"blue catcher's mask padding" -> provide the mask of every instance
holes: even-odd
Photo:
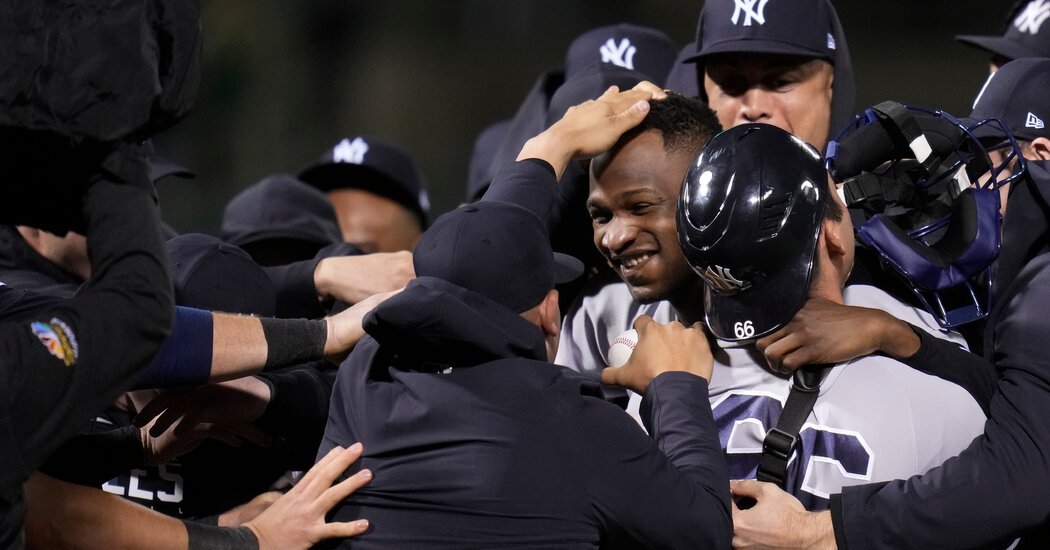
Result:
[[[1022,176],[1027,167],[1017,144],[1001,120],[986,118],[968,127],[945,112],[886,101],[864,111],[829,143],[826,163],[853,217],[858,242],[874,250],[888,269],[905,278],[925,307],[945,327],[954,327],[983,318],[988,314],[992,278],[988,269],[999,254],[1001,218],[998,188]],[[972,132],[983,125],[995,125],[1008,139],[994,147],[985,146]],[[989,152],[1003,148],[1002,160],[994,163]],[[1016,160],[1018,165],[1012,174],[1003,171]]]

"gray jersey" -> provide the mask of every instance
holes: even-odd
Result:
[[[845,486],[902,478],[922,473],[958,453],[983,432],[984,416],[976,401],[961,387],[915,370],[884,356],[868,356],[833,368],[822,384],[819,397],[800,435],[801,442],[789,464],[786,488],[809,509],[827,508],[829,495]],[[761,354],[750,346],[742,348],[716,349],[714,369],[710,386],[710,401],[732,479],[754,478],[761,458],[762,442],[768,429],[776,425],[791,386],[789,379],[770,373]],[[617,282],[583,298],[570,309],[562,331],[557,363],[582,371],[597,371],[605,367],[608,343],[631,325],[636,317],[645,313],[663,324],[678,318],[668,302],[640,305],[632,300],[625,284]],[[843,296],[845,304],[882,309],[933,334],[966,346],[960,335],[942,330],[928,313],[903,304],[875,287],[859,285],[845,288]],[[632,396],[629,412],[636,411],[637,396]]]

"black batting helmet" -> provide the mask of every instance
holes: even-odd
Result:
[[[828,192],[827,175],[817,150],[782,129],[767,124],[746,124],[729,129],[715,136],[702,150],[683,181],[676,217],[680,244],[689,263],[705,282],[705,309],[708,327],[720,339],[738,341],[761,337],[785,325],[803,305],[808,295],[816,245]]]

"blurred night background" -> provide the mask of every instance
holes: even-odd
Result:
[[[540,72],[561,64],[569,43],[583,31],[624,21],[661,29],[680,46],[692,41],[701,0],[600,1],[596,0],[473,0],[385,1],[321,0],[206,0],[201,3],[204,33],[203,80],[195,110],[181,123],[156,139],[159,152],[196,172],[196,180],[168,179],[159,185],[164,218],[179,231],[216,232],[225,202],[240,190],[271,173],[295,172],[345,136],[364,134],[400,143],[412,153],[429,184],[433,205],[430,219],[456,206],[462,200],[470,153],[477,133],[491,123],[512,116]],[[857,110],[888,98],[943,109],[963,117],[987,75],[988,54],[955,42],[954,34],[1000,34],[1012,1],[833,1],[847,34],[857,81]]]

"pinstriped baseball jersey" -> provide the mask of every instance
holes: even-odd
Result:
[[[786,489],[800,499],[809,510],[827,508],[829,495],[845,486],[906,477],[926,471],[958,453],[983,432],[984,416],[978,404],[963,388],[883,356],[869,356],[836,366],[823,381],[817,402],[800,434],[800,443],[789,464]],[[775,426],[789,391],[790,379],[770,373],[761,354],[751,347],[714,349],[715,364],[710,387],[710,400],[731,478],[754,478],[761,458],[762,441],[768,428]],[[621,282],[586,296],[571,308],[564,324],[556,362],[587,373],[604,369],[608,343],[632,324],[636,317],[646,313],[662,324],[678,318],[669,303],[637,304]],[[966,346],[960,335],[942,331],[928,313],[905,305],[875,287],[859,285],[844,288],[845,304],[882,309],[937,336]],[[636,415],[638,397],[633,395],[628,410]]]

